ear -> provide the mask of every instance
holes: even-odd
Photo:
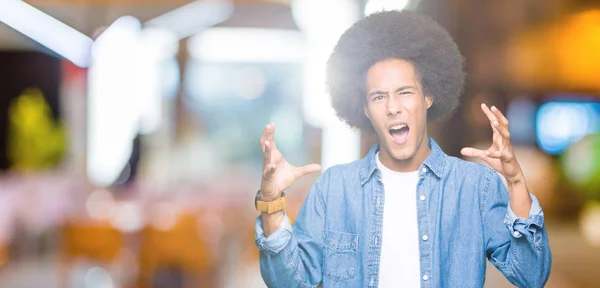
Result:
[[[370,114],[367,106],[366,103],[363,107],[363,110],[366,117],[370,120]]]
[[[429,96],[425,96],[426,104],[428,110],[433,104],[433,97]]]

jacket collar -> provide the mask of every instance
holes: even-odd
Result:
[[[441,149],[435,141],[429,136],[428,141],[431,151],[430,155],[426,159],[421,166],[426,166],[439,178],[441,177],[444,168],[446,155]],[[376,159],[376,154],[379,150],[379,143],[376,143],[365,157],[360,160],[359,169],[360,169],[359,173],[360,175],[361,185],[364,185],[372,177],[374,173],[377,168]]]

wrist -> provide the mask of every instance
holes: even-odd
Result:
[[[274,201],[282,197],[282,195],[283,191],[275,191],[261,187],[259,191],[258,200],[268,202]]]
[[[271,202],[281,198],[282,193],[264,193],[264,195],[261,191],[259,194],[258,200],[266,202]]]
[[[261,212],[261,217],[263,225],[263,229],[265,237],[268,237],[276,231],[278,230],[285,217],[285,215],[283,211],[277,211],[277,212],[270,214],[266,212]]]
[[[286,199],[284,191],[275,198],[271,197],[266,199],[261,197],[264,196],[260,189],[255,196],[255,208],[262,212],[267,212],[268,214],[272,214],[279,211],[283,210],[285,207],[285,201]]]
[[[514,188],[519,187],[524,187],[526,186],[526,182],[524,177],[521,174],[520,176],[516,176],[511,178],[506,178],[507,184],[507,186]]]

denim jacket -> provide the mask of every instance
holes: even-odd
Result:
[[[531,194],[532,206],[528,218],[518,218],[510,208],[508,192],[498,173],[488,167],[446,155],[430,137],[431,153],[419,169],[419,180],[414,200],[417,206],[418,221],[421,287],[483,287],[486,273],[486,257],[512,283],[519,287],[543,287],[549,276],[551,265],[551,255],[546,231],[543,225],[544,216],[537,199]],[[255,242],[260,251],[260,270],[265,283],[270,287],[315,287],[321,283],[324,287],[377,287],[382,243],[383,212],[385,196],[381,173],[377,167],[375,156],[379,148],[377,143],[364,159],[328,169],[317,179],[302,206],[292,227],[287,216],[280,228],[265,239],[260,215],[255,222]],[[395,225],[391,222],[384,225]]]

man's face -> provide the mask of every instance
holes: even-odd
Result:
[[[378,62],[369,69],[367,75],[367,99],[364,111],[378,135],[382,156],[389,156],[396,160],[402,160],[411,159],[416,153],[427,136],[426,129],[427,110],[433,103],[432,98],[423,96],[421,84],[415,72],[414,66],[410,62],[399,59],[391,59]]]

